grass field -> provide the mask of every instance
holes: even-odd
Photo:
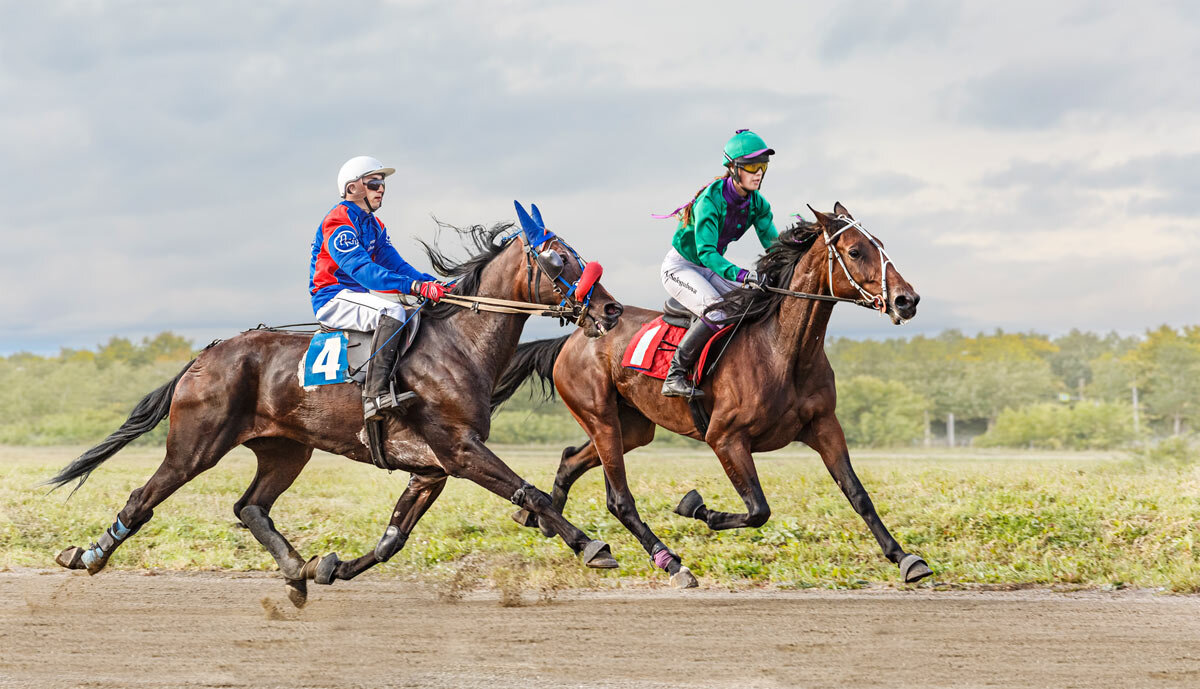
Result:
[[[1074,587],[1143,587],[1200,593],[1200,467],[1138,463],[1115,454],[855,452],[855,466],[886,524],[908,550],[923,555],[936,574],[921,585],[1054,585]],[[690,448],[650,447],[629,456],[630,481],[643,518],[707,586],[844,587],[898,583],[898,575],[813,453],[800,446],[759,457],[759,469],[774,516],[763,528],[713,533],[699,522],[674,515],[670,509],[689,488],[698,488],[714,510],[744,510],[713,456]],[[605,509],[601,472],[593,471],[576,485],[565,513],[579,528],[610,543],[622,569],[605,572],[584,569],[562,543],[511,522],[512,505],[470,483],[453,479],[398,556],[364,576],[401,576],[437,582],[519,578],[528,586],[549,589],[667,584],[665,574],[652,568],[640,546]],[[94,541],[162,459],[159,448],[129,448],[104,464],[69,501],[66,488],[50,494],[35,486],[80,453],[81,448],[0,447],[0,567],[53,567],[53,556],[64,546]],[[121,569],[275,570],[273,560],[235,520],[231,507],[254,475],[254,456],[241,448],[157,507],[155,518],[117,552],[108,566]],[[271,512],[276,524],[305,557],[335,551],[353,557],[373,548],[408,477],[320,454]],[[532,483],[548,491],[557,462],[559,448],[497,447],[498,453]]]

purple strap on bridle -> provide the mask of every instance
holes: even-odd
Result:
[[[661,569],[666,570],[672,559],[672,556],[669,550],[664,548],[653,555],[654,565]]]

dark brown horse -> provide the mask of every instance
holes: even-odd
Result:
[[[509,397],[527,377],[536,373],[553,385],[591,440],[563,451],[553,490],[554,507],[562,511],[571,485],[589,469],[603,464],[609,510],[636,536],[657,565],[670,573],[673,585],[684,587],[697,585],[693,576],[639,517],[626,477],[623,454],[652,441],[657,426],[708,443],[747,507],[746,514],[710,511],[694,489],[683,498],[675,512],[704,521],[713,530],[761,526],[769,519],[770,509],[759,482],[752,453],[776,450],[798,439],[816,450],[839,487],[874,535],[889,560],[899,565],[904,582],[914,582],[932,573],[921,558],[906,553],[886,529],[852,467],[843,431],[835,414],[836,394],[834,374],[824,352],[825,333],[834,303],[819,300],[821,294],[872,305],[898,324],[914,317],[919,297],[886,257],[883,247],[838,204],[832,216],[816,212],[816,225],[802,224],[785,232],[756,265],[774,291],[736,289],[709,310],[726,313],[727,323],[738,325],[714,374],[703,381],[705,407],[711,420],[706,433],[700,432],[685,399],[660,395],[661,382],[621,366],[622,355],[634,334],[660,312],[628,307],[617,329],[602,340],[589,340],[576,333],[566,337],[522,344],[494,394],[493,407]],[[540,522],[526,511],[518,511],[513,518],[531,527]],[[818,299],[784,295],[780,286]]]
[[[62,566],[98,573],[116,548],[150,519],[156,506],[241,443],[257,455],[258,473],[233,510],[275,558],[288,582],[288,594],[298,606],[307,600],[306,578],[322,583],[351,578],[398,553],[418,520],[438,497],[448,476],[468,479],[534,513],[592,567],[616,567],[607,545],[593,540],[551,508],[551,498],[525,481],[484,445],[490,430],[489,394],[514,351],[527,316],[477,312],[444,303],[424,310],[420,334],[397,368],[397,376],[420,400],[387,422],[385,456],[391,468],[412,472],[411,480],[395,506],[390,523],[375,550],[343,563],[335,553],[306,562],[275,528],[268,514],[274,502],[297,478],[315,448],[370,464],[358,386],[349,384],[302,387],[301,372],[309,335],[272,331],[251,331],[207,348],[174,379],[145,398],[121,428],[47,482],[62,485],[76,478],[80,484],[108,457],[170,415],[165,460],[144,486],[133,491],[114,524],[90,548],[67,547],[56,559]],[[507,224],[487,230],[478,226],[462,231],[479,253],[462,263],[451,262],[433,245],[424,246],[436,271],[458,280],[453,293],[574,307],[585,337],[596,337],[615,326],[623,309],[599,283],[586,296],[559,294],[585,274],[583,263],[566,243],[538,226],[501,238]],[[557,284],[540,268],[552,264],[562,269]]]

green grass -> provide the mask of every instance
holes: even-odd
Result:
[[[1150,587],[1182,592],[1200,592],[1200,466],[1138,463],[1113,455],[1074,453],[1005,454],[998,452],[947,453],[855,452],[855,466],[884,521],[904,546],[929,561],[937,585],[1060,585],[1072,587]],[[813,453],[799,447],[759,457],[759,470],[774,515],[765,527],[715,533],[670,511],[686,490],[697,487],[713,510],[744,510],[714,457],[702,449],[666,446],[638,450],[627,459],[632,487],[643,518],[708,586],[806,588],[851,588],[873,583],[898,584],[898,575]],[[623,567],[613,573],[585,570],[562,543],[511,522],[512,505],[470,483],[454,479],[396,557],[367,576],[403,576],[444,582],[469,571],[513,572],[546,587],[609,587],[667,581],[605,507],[601,472],[593,471],[576,485],[565,513],[580,528],[609,542]],[[162,458],[160,448],[131,447],[101,467],[75,496],[34,487],[78,454],[79,448],[0,447],[0,567],[53,567],[53,555],[67,545],[88,545],[111,523],[131,491],[146,480]],[[252,478],[255,464],[251,453],[239,449],[158,507],[154,518],[119,550],[108,566],[119,569],[275,570],[275,564],[245,529],[238,528],[231,507]],[[271,513],[278,527],[306,557],[335,551],[347,558],[373,548],[408,477],[320,454]],[[499,454],[519,473],[543,489],[550,487],[560,448],[498,447]]]

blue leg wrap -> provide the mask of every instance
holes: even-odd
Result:
[[[115,540],[119,542],[123,540],[128,536],[130,529],[124,525],[118,516],[116,521],[110,529],[111,532]]]
[[[81,562],[89,568],[94,563],[103,559],[107,553],[111,553],[119,543],[123,541],[129,534],[131,530],[122,523],[119,516],[116,521],[101,537],[97,543],[93,543],[89,549],[81,555]]]

